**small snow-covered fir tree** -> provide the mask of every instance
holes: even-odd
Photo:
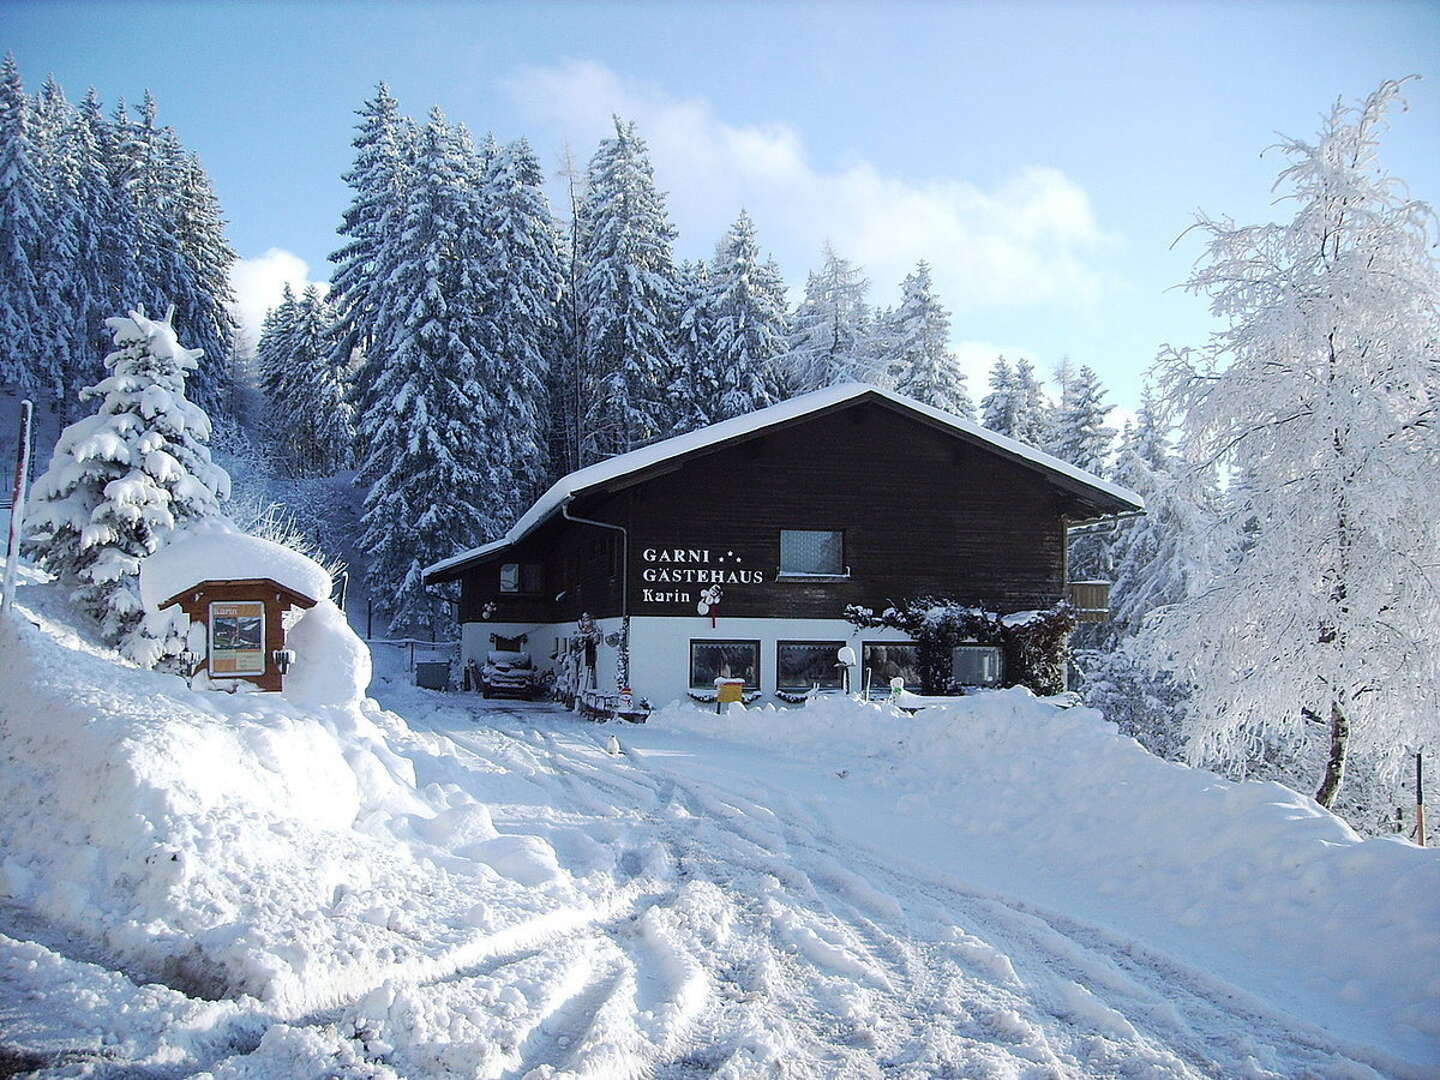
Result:
[[[678,301],[671,247],[675,232],[667,217],[663,194],[656,189],[645,145],[631,124],[614,118],[615,137],[604,139],[590,163],[584,210],[583,276],[580,283],[585,321],[581,375],[583,389],[585,461],[591,462],[636,448],[669,431],[668,419],[664,414],[673,366],[670,352]]]
[[[900,306],[886,319],[889,358],[899,369],[896,390],[922,402],[967,419],[975,419],[975,408],[967,389],[965,376],[949,346],[950,314],[935,295],[929,263],[921,259],[914,271],[903,280]]]
[[[1007,358],[1002,354],[993,362],[988,377],[989,391],[981,401],[981,422],[984,427],[1003,435],[1011,435],[1015,427],[1014,373]]]
[[[1170,350],[1161,355],[1171,401],[1184,412],[1184,448],[1195,469],[1224,468],[1234,477],[1219,526],[1229,557],[1213,566],[1195,594],[1162,610],[1149,637],[1152,656],[1188,685],[1189,751],[1196,760],[1242,762],[1260,740],[1298,755],[1318,741],[1326,750],[1315,798],[1326,806],[1336,799],[1351,752],[1396,764],[1407,744],[1438,741],[1440,597],[1434,572],[1440,532],[1433,501],[1440,460],[1435,411],[1440,395],[1440,283],[1433,213],[1377,164],[1378,141],[1400,85],[1388,81],[1358,106],[1336,103],[1314,143],[1286,138],[1279,147],[1290,161],[1276,183],[1296,212],[1286,223],[1240,227],[1227,219],[1200,218],[1209,246],[1188,287],[1206,295],[1224,325],[1200,351]]]
[[[744,210],[718,245],[710,275],[707,309],[713,322],[713,363],[717,397],[709,410],[712,423],[772,405],[778,380],[777,359],[786,350],[786,309],[784,285],[773,263],[762,261],[755,226]]]
[[[174,530],[219,514],[219,502],[229,496],[229,477],[209,459],[209,418],[185,396],[185,378],[195,368],[200,353],[180,346],[169,320],[153,321],[139,312],[107,320],[117,349],[105,359],[110,374],[84,395],[102,400],[98,413],[68,426],[59,438],[48,470],[36,482],[27,515],[26,551],[71,590],[73,598],[98,621],[104,638],[146,667],[181,649],[182,642],[163,620],[157,626],[145,623],[137,584],[140,560],[157,550]]]

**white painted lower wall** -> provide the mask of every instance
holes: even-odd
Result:
[[[884,628],[858,630],[843,619],[722,618],[713,629],[708,618],[637,616],[631,618],[630,647],[630,682],[633,693],[659,707],[678,699],[687,700],[691,640],[759,640],[761,700],[783,705],[775,696],[777,675],[777,644],[781,641],[842,641],[854,648],[858,660],[863,657],[862,642],[886,641],[903,642],[910,640],[902,632]],[[491,647],[488,635],[529,636],[527,645],[538,670],[553,670],[556,640],[576,632],[575,622],[531,625],[476,622],[462,624],[462,659],[474,658],[481,664]],[[600,690],[616,691],[617,650],[602,640],[597,649],[597,683]],[[598,621],[604,636],[620,631],[621,621],[618,617]],[[861,689],[862,671],[858,662],[851,674],[853,687]]]

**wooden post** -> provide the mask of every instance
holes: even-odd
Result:
[[[1418,845],[1422,847],[1426,846],[1424,795],[1423,790],[1423,760],[1421,751],[1417,750],[1415,757],[1416,823],[1416,837]]]
[[[27,399],[21,402],[21,412],[15,474],[12,487],[11,511],[3,583],[0,589],[0,613],[8,611],[13,603],[28,481],[33,403]]]

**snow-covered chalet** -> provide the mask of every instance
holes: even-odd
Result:
[[[857,383],[819,391],[605,460],[562,477],[500,539],[426,567],[426,583],[459,581],[463,660],[483,664],[489,651],[523,647],[541,668],[580,661],[580,685],[612,692],[625,672],[634,695],[659,705],[681,696],[713,694],[716,677],[742,678],[753,697],[791,699],[798,693],[840,685],[837,652],[848,644],[858,668],[850,676],[885,688],[896,675],[916,684],[914,643],[891,628],[859,629],[844,616],[848,605],[882,608],[910,598],[945,597],[1001,613],[1051,608],[1069,595],[1066,528],[1142,510],[1138,495],[1035,449],[893,392]],[[998,663],[981,662],[969,682],[1000,681]]]

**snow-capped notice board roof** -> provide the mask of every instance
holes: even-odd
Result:
[[[140,567],[141,598],[146,608],[152,610],[203,581],[237,581],[268,579],[299,595],[317,601],[329,598],[333,587],[330,575],[316,562],[304,555],[280,544],[238,532],[217,530],[182,534],[143,560]]]
[[[571,472],[552,485],[502,538],[429,565],[423,572],[426,580],[448,580],[459,569],[516,543],[556,513],[571,498],[679,458],[694,455],[771,428],[869,399],[918,417],[1049,476],[1060,485],[1103,508],[1097,516],[1141,510],[1144,502],[1139,495],[1035,448],[895,392],[867,384],[852,382],[824,388],[738,417],[676,436]]]

